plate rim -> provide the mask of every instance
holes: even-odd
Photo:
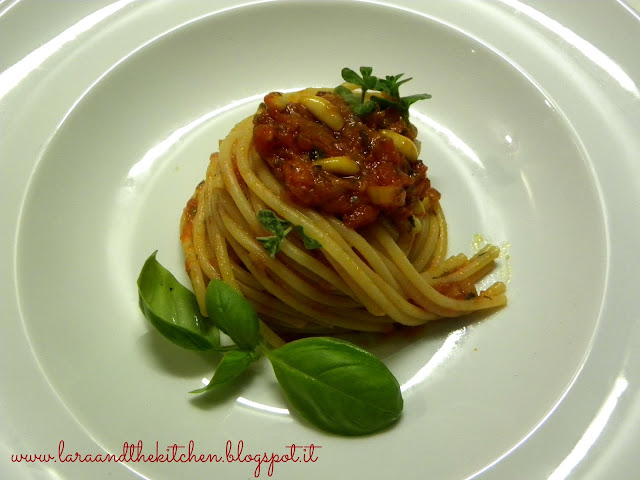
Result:
[[[595,353],[596,354],[600,355],[599,349],[600,349],[599,345],[602,345],[602,342],[594,344],[594,348],[592,352],[590,352],[582,369],[587,368],[594,368],[591,364],[594,360],[593,361]],[[598,335],[598,336],[602,335],[603,332],[601,331],[602,327],[600,324],[595,334],[593,335]],[[46,391],[47,387],[46,382],[46,378],[44,384],[39,385],[40,389]],[[4,411],[1,417],[0,415],[0,419],[2,419],[2,422],[5,423],[5,418]],[[637,340],[637,335],[629,340],[632,341],[636,342]],[[84,438],[85,440],[90,438],[86,433],[85,431],[84,433]],[[9,283],[11,282],[5,282],[5,279],[3,279],[3,283],[11,284]],[[628,387],[629,389],[629,384],[625,387],[625,391]],[[71,412],[66,412],[69,414],[72,416]],[[636,319],[636,326],[638,322]],[[25,345],[23,344],[23,346],[27,346]],[[7,422],[8,426],[9,422]],[[232,3],[234,2],[229,2]],[[411,3],[413,2],[408,2]],[[3,167],[4,169],[4,164]],[[573,392],[568,392],[571,393]]]

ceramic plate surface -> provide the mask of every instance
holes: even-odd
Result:
[[[640,474],[632,448],[640,439],[640,320],[637,313],[634,271],[640,260],[635,240],[639,232],[640,66],[635,48],[640,42],[639,5],[625,2],[407,1],[393,3],[278,1],[247,3],[103,1],[57,3],[24,1],[0,2],[0,42],[7,46],[0,63],[0,152],[2,203],[2,384],[0,408],[2,478],[372,478],[503,479],[628,478]],[[145,258],[158,249],[158,259],[188,285],[177,232],[182,209],[205,172],[209,156],[233,125],[254,112],[266,92],[340,84],[340,68],[372,65],[377,75],[401,73],[413,77],[405,93],[431,92],[433,99],[414,104],[412,114],[432,183],[440,192],[449,225],[450,253],[471,253],[485,240],[503,247],[493,279],[508,282],[509,306],[483,315],[437,323],[410,334],[356,339],[384,360],[401,384],[406,406],[400,422],[386,432],[363,438],[342,438],[321,433],[291,413],[266,361],[236,388],[209,399],[188,395],[210,377],[218,357],[181,351],[152,331],[139,311],[135,281]],[[95,462],[127,451],[139,460]],[[194,453],[188,461],[149,461],[159,453],[175,459]],[[269,462],[293,451],[298,461]],[[217,456],[219,461],[195,461],[202,455]],[[601,30],[604,18],[616,36]]]

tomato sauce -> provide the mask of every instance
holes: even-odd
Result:
[[[184,243],[188,239],[192,239],[193,235],[193,221],[196,215],[198,207],[198,203],[197,196],[199,192],[204,184],[203,180],[196,188],[194,195],[189,199],[183,211],[183,221],[181,222],[180,237],[180,241]]]
[[[281,93],[269,93],[254,118],[253,143],[258,153],[267,163],[278,180],[283,185],[292,202],[341,219],[349,227],[355,229],[369,225],[384,215],[398,225],[407,224],[416,203],[428,195],[437,201],[439,194],[432,188],[426,175],[427,169],[422,161],[410,162],[396,148],[392,140],[379,131],[386,128],[414,140],[417,134],[415,127],[404,119],[395,109],[378,109],[362,118],[354,114],[343,98],[332,92],[319,91],[318,95],[335,105],[344,119],[344,127],[335,132],[316,118],[300,103],[289,103],[283,108]],[[357,163],[360,172],[349,176],[342,176],[323,170],[312,164],[315,159],[348,156]],[[405,195],[387,203],[374,202],[366,190],[372,186],[397,186]]]

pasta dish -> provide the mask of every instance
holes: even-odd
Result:
[[[501,250],[489,244],[472,256],[447,254],[447,224],[440,203],[441,196],[427,177],[427,166],[421,159],[416,127],[409,121],[408,104],[430,96],[399,97],[400,75],[378,79],[364,66],[361,78],[350,69],[343,70],[344,83],[336,88],[310,88],[292,93],[268,93],[255,114],[237,124],[211,156],[204,181],[200,183],[184,209],[179,229],[187,270],[202,313],[206,315],[205,292],[210,279],[221,279],[239,290],[256,309],[266,331],[278,333],[328,333],[348,330],[386,332],[398,325],[417,326],[436,319],[454,317],[506,304],[506,286],[500,281],[479,292],[475,285],[492,270]]]

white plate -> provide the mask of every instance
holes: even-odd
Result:
[[[634,455],[640,421],[640,325],[635,302],[639,205],[640,64],[635,50],[640,40],[640,19],[629,4],[619,2],[449,2],[405,1],[394,6],[367,2],[259,2],[230,9],[234,3],[102,1],[55,4],[23,1],[0,3],[0,42],[7,47],[0,64],[2,200],[2,379],[0,472],[3,478],[252,478],[256,462],[116,463],[62,462],[66,455],[122,454],[123,444],[142,442],[145,455],[194,442],[194,453],[224,456],[227,441],[235,453],[242,440],[245,454],[286,454],[288,445],[316,445],[313,462],[275,464],[274,478],[554,478],[625,478],[640,474]],[[186,393],[211,374],[216,358],[182,352],[153,333],[138,311],[135,281],[144,258],[158,248],[158,258],[186,283],[177,235],[178,220],[184,203],[204,174],[208,155],[235,122],[252,113],[266,91],[338,84],[341,66],[373,65],[375,74],[406,73],[415,79],[405,87],[408,93],[430,92],[434,99],[416,104],[413,111],[433,185],[441,191],[450,226],[451,252],[470,252],[476,233],[506,248],[497,277],[509,280],[509,306],[489,315],[434,325],[411,337],[363,341],[386,362],[404,386],[405,410],[402,420],[389,431],[366,438],[348,439],[326,435],[291,417],[267,364],[261,364],[256,375],[220,400],[193,399]],[[22,454],[52,455],[50,462],[12,462]],[[259,477],[269,476],[265,463]]]

